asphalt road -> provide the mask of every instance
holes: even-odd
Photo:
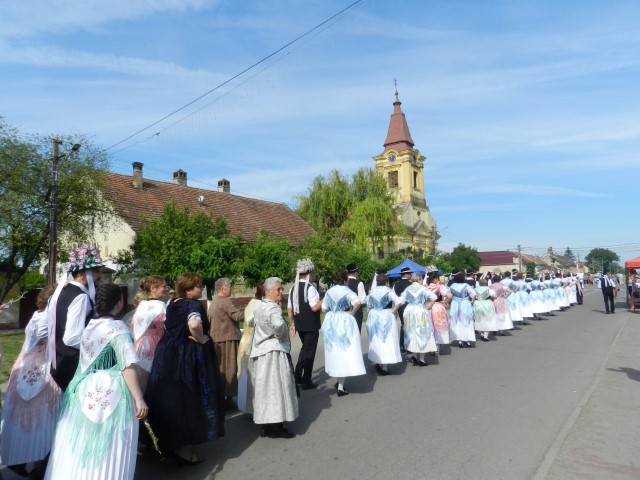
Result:
[[[140,458],[135,479],[267,479],[382,478],[498,479],[567,478],[555,461],[566,437],[576,433],[572,427],[585,402],[590,397],[612,347],[629,315],[620,303],[616,315],[604,315],[602,298],[598,290],[592,287],[586,291],[585,304],[537,322],[516,328],[510,335],[485,343],[480,342],[472,349],[452,348],[432,364],[422,368],[405,363],[391,366],[392,376],[377,377],[372,365],[366,360],[368,375],[346,379],[350,396],[337,398],[333,389],[334,380],[325,377],[321,345],[316,362],[315,380],[322,386],[317,390],[303,391],[300,399],[300,417],[288,427],[299,435],[291,440],[261,438],[248,415],[238,413],[227,417],[225,438],[197,449],[207,460],[200,466],[179,468],[172,463],[146,455]],[[295,337],[293,357],[295,362],[300,341]],[[366,334],[362,333],[363,352],[367,347]],[[598,476],[586,478],[614,478]]]

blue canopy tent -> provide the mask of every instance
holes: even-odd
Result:
[[[405,259],[402,263],[387,272],[388,278],[398,278],[402,275],[400,272],[402,268],[406,267],[410,268],[412,272],[416,272],[424,277],[426,272],[426,268],[418,264],[409,259]]]

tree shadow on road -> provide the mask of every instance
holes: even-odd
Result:
[[[640,370],[638,370],[633,368],[625,367],[622,367],[618,368],[608,368],[607,370],[616,372],[625,373],[627,374],[628,378],[632,380],[639,381],[640,383]]]

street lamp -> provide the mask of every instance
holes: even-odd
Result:
[[[50,189],[50,200],[49,204],[50,212],[49,252],[48,279],[48,284],[53,285],[56,283],[56,266],[57,244],[57,229],[58,197],[57,193],[58,185],[58,168],[61,159],[68,155],[66,153],[60,154],[59,147],[63,142],[58,139],[52,139],[52,179]],[[70,155],[76,153],[82,146],[76,143],[72,146]]]

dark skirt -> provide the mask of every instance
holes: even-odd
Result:
[[[174,450],[183,446],[208,442],[224,435],[224,390],[220,378],[217,360],[211,340],[202,345],[190,340],[174,339],[163,337],[157,346],[145,396],[149,409],[148,419],[155,434],[158,438],[161,449]]]

